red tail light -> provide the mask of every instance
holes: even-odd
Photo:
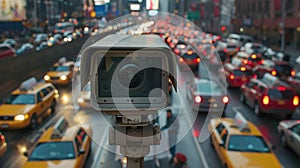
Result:
[[[291,76],[295,76],[296,74],[295,70],[292,70],[291,72]]]
[[[4,144],[5,141],[5,139],[4,135],[0,135],[0,142],[1,140]]]
[[[264,64],[264,60],[262,60],[258,63],[260,64]]]
[[[179,49],[175,48],[177,49],[174,49],[175,54],[179,54],[180,53]]]
[[[280,86],[276,88],[280,91],[285,91],[287,89],[283,86]]]
[[[223,51],[224,51],[225,53],[229,51],[227,49],[226,47]]]
[[[277,74],[276,70],[272,70],[271,73],[273,76],[276,76]]]
[[[232,74],[230,74],[229,78],[230,80],[234,80],[235,76]]]
[[[255,73],[252,78],[256,79],[257,77],[257,75]]]
[[[194,101],[199,104],[200,102],[201,104],[202,98],[200,96],[195,96]]]
[[[299,104],[299,97],[298,96],[294,96],[293,99],[293,104],[294,106],[298,106]]]
[[[229,97],[228,96],[224,96],[222,101],[223,101],[224,104],[228,104],[229,102]]]
[[[270,103],[270,99],[269,96],[265,95],[265,97],[264,95],[262,101],[263,105],[268,105]]]
[[[168,45],[172,48],[174,48],[176,46],[172,43],[171,43]]]
[[[180,57],[179,62],[184,62],[184,60],[185,59],[181,58]]]

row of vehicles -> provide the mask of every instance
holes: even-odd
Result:
[[[235,34],[230,36],[226,41],[221,41],[218,37],[211,36],[211,41],[202,35],[204,40],[198,40],[198,44],[194,45],[192,39],[186,39],[184,35],[175,37],[169,35],[170,31],[168,33],[159,30],[157,25],[155,33],[160,35],[170,47],[178,58],[178,64],[187,64],[196,74],[200,74],[202,61],[209,57],[210,53],[216,50],[222,61],[224,69],[221,68],[218,72],[223,74],[226,78],[228,88],[238,88],[240,91],[240,101],[253,109],[254,114],[261,116],[264,114],[276,114],[282,115],[289,119],[292,117],[299,105],[299,100],[298,73],[285,61],[283,56],[265,47],[259,43],[253,43],[253,39],[249,36],[243,36]],[[220,118],[212,119],[208,126],[211,136],[211,142],[212,146],[216,151],[224,167],[283,167],[273,151],[274,147],[266,138],[254,124],[247,120],[238,112],[234,118]],[[191,104],[192,110],[200,112],[223,112],[229,103],[230,99],[217,82],[199,75],[192,80],[187,82],[186,94],[187,98]],[[289,146],[300,156],[299,150],[300,136],[300,124],[299,120],[283,120],[278,125],[279,138],[282,146]]]
[[[89,34],[90,32],[88,27],[86,27],[82,29],[76,29],[73,23],[69,22],[59,22],[55,24],[53,33],[47,34],[48,33],[43,33],[33,34],[32,37],[25,43],[21,44],[20,45],[16,39],[10,38],[5,39],[0,45],[0,58],[4,58],[16,56],[21,55],[27,52],[32,51],[39,51],[43,49],[51,47],[55,45],[59,45],[73,41],[73,40],[84,36],[85,35]]]
[[[50,113],[54,113],[59,93],[55,85],[66,85],[72,82],[73,75],[73,71],[74,63],[71,61],[67,61],[64,57],[58,61],[60,62],[54,64],[47,73],[44,77],[44,81],[38,82],[35,78],[31,78],[21,83],[20,87],[14,90],[6,100],[0,107],[0,129],[20,129],[24,128],[29,127],[33,129],[38,125],[39,119],[48,114],[48,110],[50,110]]]
[[[53,65],[45,75],[43,81],[38,82],[35,78],[31,78],[23,82],[18,89],[14,90],[6,100],[0,107],[0,130],[12,130],[28,128],[33,129],[37,127],[41,120],[46,116],[54,113],[56,109],[56,105],[59,97],[59,91],[55,88],[58,86],[71,84],[73,75],[74,62],[61,58],[58,62]],[[29,158],[24,167],[47,167],[51,165],[59,166],[66,165],[70,167],[83,167],[88,155],[90,154],[91,148],[91,141],[92,131],[90,125],[82,125],[70,126],[67,121],[63,117],[53,126],[46,129],[30,151],[25,151],[24,155]],[[7,149],[7,143],[3,134],[0,133],[0,157],[4,154]]]

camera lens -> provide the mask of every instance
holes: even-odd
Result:
[[[128,88],[133,89],[137,88],[143,84],[145,74],[143,70],[137,65],[132,63],[124,65],[122,68],[121,67],[118,74],[118,78],[120,82],[124,87]]]

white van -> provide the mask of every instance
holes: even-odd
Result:
[[[60,23],[56,23],[54,28],[54,32],[55,34],[58,33],[63,34],[67,32],[69,32],[73,33],[74,31],[74,27],[73,23],[67,22],[58,22]]]
[[[245,35],[234,34],[230,34],[227,39],[227,42],[233,44],[234,44],[240,47],[244,45],[245,43],[249,42],[253,42],[253,38],[251,36]]]

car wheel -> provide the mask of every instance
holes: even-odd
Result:
[[[281,145],[284,147],[288,146],[287,145],[286,137],[283,132],[282,134],[281,132],[280,141]]]
[[[285,120],[286,119],[288,120],[292,118],[293,114],[286,114],[285,116]]]
[[[256,115],[257,116],[261,116],[261,114],[259,106],[257,102],[254,104],[254,112]]]
[[[32,129],[36,128],[38,123],[38,121],[36,115],[34,114],[31,118],[29,127]]]
[[[213,149],[214,147],[212,139],[212,135],[210,135],[210,144]]]
[[[241,93],[240,96],[240,101],[245,104],[245,97],[243,93]]]

